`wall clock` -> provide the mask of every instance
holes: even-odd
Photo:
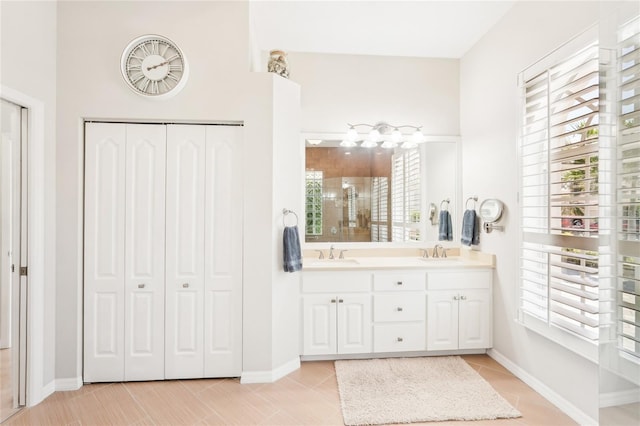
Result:
[[[187,82],[189,69],[186,57],[179,47],[173,42],[165,37],[157,35],[143,35],[131,41],[124,50],[121,57],[121,69],[122,75],[128,86],[135,92],[143,96],[156,99],[168,98],[179,92]]]

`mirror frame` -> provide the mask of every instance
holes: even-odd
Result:
[[[494,223],[498,222],[501,218],[504,210],[504,204],[500,200],[491,198],[493,199],[485,199],[480,205],[479,210],[480,216],[485,223]],[[493,210],[495,208],[497,208],[497,212],[492,215],[484,215],[485,208]]]
[[[396,248],[409,247],[413,248],[427,244],[439,243],[449,246],[457,246],[459,242],[459,230],[454,235],[454,240],[450,242],[446,241],[426,240],[417,241],[389,242],[308,242],[301,238],[301,246],[303,250],[322,249],[328,248],[332,245],[338,246],[344,248],[363,249],[374,248]],[[461,173],[462,169],[461,146],[461,137],[457,135],[425,135],[425,144],[434,143],[450,143],[454,144],[455,152],[455,171],[453,176],[455,181],[455,187],[454,192],[450,198],[450,204],[452,208],[460,210],[460,221],[462,212],[462,184]],[[300,141],[302,144],[303,164],[301,168],[300,183],[300,190],[303,195],[301,198],[301,205],[297,207],[304,217],[305,209],[304,198],[305,186],[306,158],[305,151],[308,139],[341,140],[345,137],[346,129],[344,133],[326,132],[306,132],[302,131]],[[431,201],[423,200],[424,217],[427,219],[428,208]],[[441,200],[436,200],[438,206]]]

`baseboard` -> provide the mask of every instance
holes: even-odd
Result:
[[[272,370],[262,371],[256,371],[242,372],[240,384],[261,383],[272,383],[300,368],[300,358],[296,356],[296,358]]]
[[[524,370],[502,354],[494,349],[490,349],[487,353],[490,357],[500,364],[525,383],[549,401],[575,421],[581,425],[597,425],[598,421],[585,413],[535,377]]]
[[[82,377],[74,377],[76,378],[55,379],[55,391],[70,391],[77,390],[81,388],[83,384]]]
[[[629,390],[614,392],[600,394],[600,408],[610,407],[636,403],[640,402],[640,393],[638,388]]]
[[[41,402],[45,400],[45,399],[56,391],[56,380],[52,380],[52,381],[45,385],[41,390],[41,396],[42,398],[34,404],[32,405],[36,405]]]

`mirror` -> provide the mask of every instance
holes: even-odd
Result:
[[[481,203],[480,208],[480,215],[483,221],[488,223],[492,223],[496,222],[501,218],[503,210],[503,204],[500,200],[494,199],[486,199]]]
[[[458,193],[457,165],[458,161],[458,137],[428,137],[426,142],[413,149],[387,148],[340,147],[343,135],[333,134],[304,134],[305,152],[305,243],[342,242],[381,243],[418,241],[434,241],[438,239],[438,208],[446,198],[452,202],[444,204],[451,214],[454,225]]]

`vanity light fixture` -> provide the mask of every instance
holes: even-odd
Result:
[[[422,126],[405,125],[395,126],[385,122],[379,122],[373,125],[365,123],[355,124],[348,124],[349,128],[341,145],[349,147],[355,146],[356,142],[361,141],[360,147],[371,148],[377,147],[379,142],[383,142],[380,147],[390,149],[397,147],[400,143],[403,149],[414,148],[419,144],[425,142],[425,137],[420,130]],[[362,138],[358,133],[356,127],[365,126],[371,129],[366,138]],[[414,133],[409,136],[402,134],[401,129],[406,128],[414,129]]]

